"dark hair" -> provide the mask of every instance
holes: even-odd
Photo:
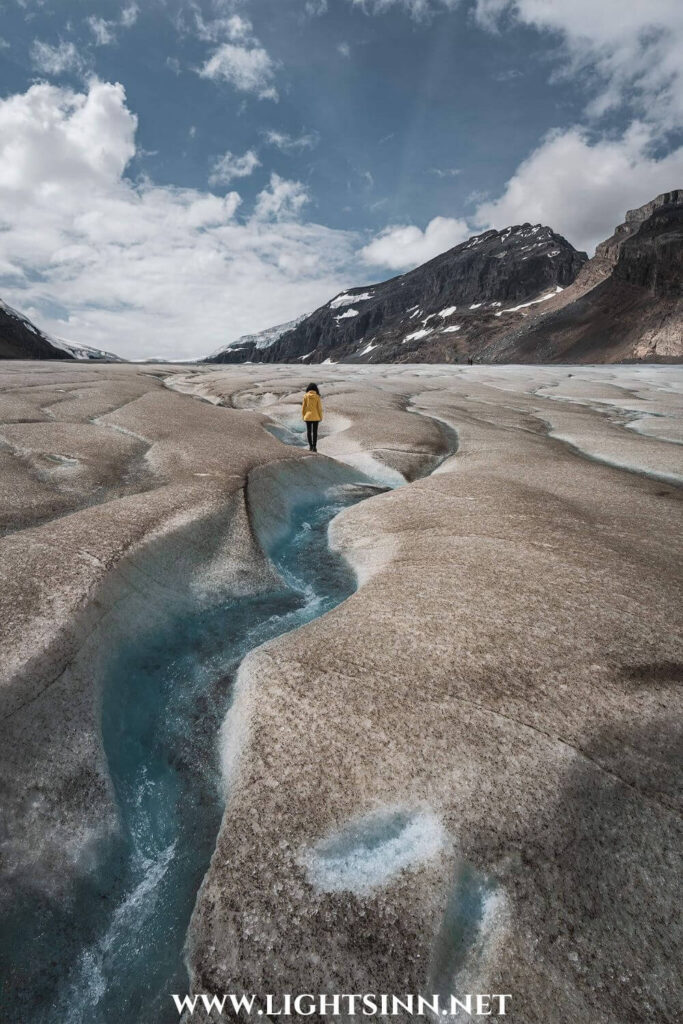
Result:
[[[307,392],[312,391],[313,391],[319,394],[319,390],[317,384],[313,383],[309,383],[306,390]]]

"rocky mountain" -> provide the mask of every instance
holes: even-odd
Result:
[[[21,314],[0,300],[0,358],[7,359],[72,359],[76,357],[70,352],[52,343],[51,339]]]
[[[78,345],[49,336],[34,325],[28,318],[0,300],[0,359],[40,359],[55,360],[59,359],[121,361],[119,357],[110,353],[84,345]]]
[[[202,362],[232,363],[250,361],[260,361],[261,351],[270,347],[284,334],[296,328],[309,314],[303,314],[302,316],[281,325],[270,328],[258,333],[242,336],[234,342],[222,347],[204,360]]]
[[[230,361],[303,362],[345,361],[400,362],[460,362],[480,348],[484,338],[504,333],[519,310],[548,300],[573,282],[588,257],[550,229],[541,225],[522,224],[499,231],[490,230],[476,236],[407,273],[381,283],[353,289],[339,295],[279,337],[264,350],[252,345],[230,349]]]
[[[629,360],[680,362],[683,358],[683,188],[662,194],[640,208],[628,212],[624,223],[618,226],[611,237],[597,246],[595,256],[584,265],[572,286],[547,303],[541,311],[501,338],[494,338],[481,349],[481,358],[492,361],[541,362],[552,361],[579,362],[615,362]]]
[[[350,289],[289,328],[274,328],[265,347],[250,335],[208,361],[319,362],[465,362],[468,358],[488,362],[615,362],[627,360],[676,361],[683,359],[683,190],[673,190],[632,211],[590,260],[547,226],[526,224],[479,234],[416,269],[382,283]]]

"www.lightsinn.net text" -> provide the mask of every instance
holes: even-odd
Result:
[[[269,1018],[297,1016],[364,1017],[409,1015],[414,1016],[479,1018],[506,1016],[512,998],[511,994],[473,994],[438,996],[375,994],[300,994],[264,995],[227,993],[222,995],[172,995],[178,1014],[201,1020],[215,1020],[223,1016],[232,1019],[237,1015],[257,1018],[264,1016]]]

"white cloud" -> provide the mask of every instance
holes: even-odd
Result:
[[[244,41],[249,40],[256,43],[252,35],[252,24],[249,19],[238,14],[233,13],[226,17],[219,17],[206,21],[198,8],[194,8],[194,24],[198,37],[203,40],[215,42],[219,40]]]
[[[269,145],[272,145],[284,152],[291,153],[313,148],[319,143],[319,136],[317,132],[303,132],[298,136],[293,136],[287,133],[274,130],[267,130],[263,132],[264,141]]]
[[[241,156],[236,156],[228,151],[214,162],[209,180],[211,184],[227,184],[235,178],[246,177],[252,174],[256,167],[260,166],[260,161],[253,150],[248,150]]]
[[[87,18],[87,22],[94,36],[96,45],[102,46],[111,44],[116,40],[115,23],[93,15]]]
[[[53,46],[37,39],[33,42],[31,49],[31,58],[34,68],[46,74],[58,75],[70,71],[80,72],[85,67],[85,63],[73,42],[60,41],[57,45]]]
[[[351,0],[352,4],[368,13],[379,14],[395,7],[402,7],[416,20],[427,18],[438,10],[451,10],[460,5],[461,0]]]
[[[87,95],[45,84],[34,85],[27,92],[0,101],[0,187],[5,198],[25,207],[28,215],[32,191],[47,197],[68,191],[79,197],[87,190],[119,179],[135,151],[134,138],[138,120],[126,107],[123,87],[92,80]]]
[[[232,43],[222,43],[198,72],[203,77],[215,80],[225,80],[234,86],[237,90],[248,93],[253,93],[261,99],[278,100],[278,95],[273,83],[275,66],[266,50],[261,45],[243,46]]]
[[[137,21],[139,14],[139,8],[136,3],[132,3],[123,9],[120,19],[120,23],[123,27],[128,28],[132,27]]]
[[[626,210],[643,204],[662,192],[679,186],[683,179],[683,147],[659,157],[652,154],[652,130],[642,123],[634,123],[620,138],[591,140],[585,130],[579,127],[551,133],[529,157],[522,162],[498,199],[482,203],[477,209],[475,221],[479,227],[502,227],[526,221],[544,223],[567,237],[576,246],[592,254],[595,244],[611,235],[616,225],[622,221]]]
[[[305,5],[305,11],[310,16],[320,16],[326,13],[328,9],[328,0],[306,0]]]
[[[409,268],[423,263],[465,240],[471,233],[465,220],[442,217],[435,217],[427,226],[424,231],[416,226],[393,226],[385,229],[361,250],[361,256],[367,263],[384,266],[396,270]]]
[[[308,202],[310,197],[306,188],[301,182],[283,179],[275,173],[271,173],[269,187],[258,194],[255,210],[255,215],[258,219],[265,220],[270,219],[285,220],[298,216],[304,205]]]
[[[346,42],[340,42],[337,46],[337,50],[339,54],[345,58],[350,58],[351,52],[350,45]]]
[[[278,100],[278,93],[273,83],[276,65],[264,47],[253,34],[253,26],[249,19],[234,12],[205,21],[197,5],[193,5],[194,28],[200,39],[219,44],[199,70],[200,76],[218,81],[223,80],[228,82],[241,92],[252,93],[262,99]],[[220,13],[222,5],[217,3],[217,8]]]
[[[138,19],[139,11],[137,4],[133,3],[123,9],[118,20],[109,20],[91,14],[86,20],[94,37],[95,45],[102,46],[111,45],[117,41],[117,29],[122,28],[128,29],[132,27]]]
[[[92,80],[82,93],[42,83],[0,102],[0,266],[8,275],[0,280],[0,296],[35,319],[52,334],[135,357],[153,354],[182,357],[199,356],[242,334],[272,326],[318,306],[347,285],[355,236],[296,218],[308,197],[303,185],[273,176],[269,188],[260,194],[256,214],[239,219],[240,197],[235,191],[223,197],[195,189],[155,186],[151,181],[132,182],[124,172],[135,151],[136,118],[127,105],[123,86]]]
[[[683,4],[678,0],[580,0],[550,3],[543,0],[476,0],[476,16],[484,26],[497,28],[508,17],[541,30],[557,33],[564,42],[567,61],[565,71],[577,74],[585,81],[590,70],[597,72],[600,80],[599,90],[589,105],[589,113],[599,116],[607,110],[625,103],[634,106],[639,114],[667,129],[683,123]]]

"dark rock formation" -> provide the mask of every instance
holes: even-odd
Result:
[[[542,362],[549,361],[584,362],[613,362],[629,360],[677,362],[683,360],[683,189],[662,194],[641,208],[629,211],[624,222],[611,237],[597,246],[595,255],[582,269],[573,285],[543,306],[540,312],[501,338],[494,338],[482,348],[481,357],[494,361]]]
[[[324,361],[397,362],[462,362],[476,347],[480,338],[502,333],[508,316],[500,311],[533,300],[571,284],[588,257],[546,226],[525,224],[500,231],[488,231],[474,237],[412,271],[379,284],[351,289],[334,298],[264,349],[252,342],[233,348],[209,361],[246,361],[319,363]]]
[[[0,301],[0,359],[73,359],[74,355],[65,349],[59,348],[41,331],[26,318],[19,313]]]
[[[35,359],[122,362],[121,357],[106,351],[50,337],[34,325],[29,319],[0,300],[0,359]]]

